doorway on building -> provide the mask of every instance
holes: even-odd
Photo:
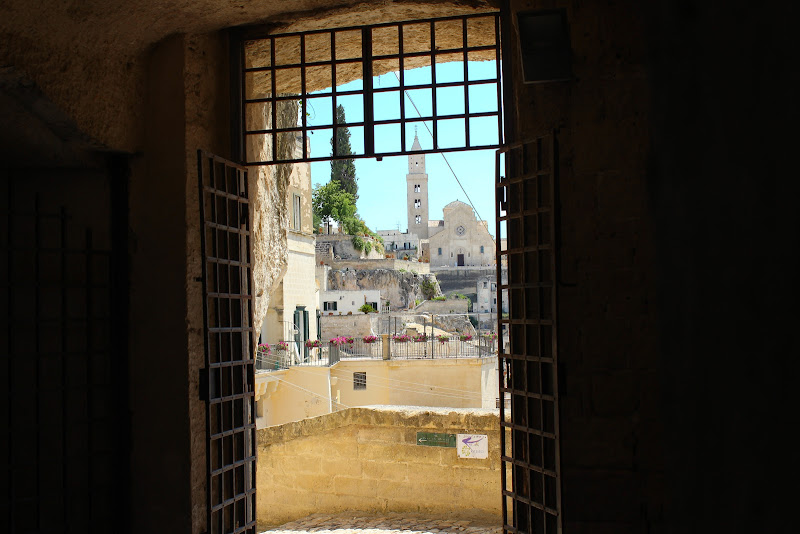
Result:
[[[504,140],[501,72],[509,76],[510,64],[501,65],[500,12],[273,35],[268,28],[245,28],[235,35],[233,46],[236,104],[234,151],[245,166],[255,166],[409,155],[417,127],[430,123],[432,144],[421,148],[423,154],[499,148],[495,180],[497,191],[497,265],[504,261],[509,270],[508,280],[500,284],[498,296],[509,293],[510,314],[498,320],[500,396],[509,402],[510,420],[505,421],[504,402],[500,402],[503,515],[505,530],[517,532],[559,532],[561,525],[555,325],[555,290],[552,280],[553,246],[552,227],[554,164],[552,139],[508,148]],[[468,63],[494,59],[497,72],[481,79],[472,79]],[[359,140],[348,153],[338,153],[337,131],[346,127]],[[464,75],[452,79],[438,77],[439,65],[462,60]],[[312,134],[320,144],[331,143],[334,153],[321,158],[310,154],[308,142]],[[427,104],[423,113],[405,104],[404,92],[418,91]],[[406,80],[405,71],[423,65],[431,67],[429,80]],[[339,122],[338,108],[349,103],[360,111]],[[396,72],[397,84],[381,85],[375,81],[386,72]],[[471,36],[480,36],[480,25],[491,29],[491,41],[475,43]],[[472,105],[472,93],[483,91],[488,108]],[[491,142],[475,143],[481,130],[497,132]],[[444,112],[444,103],[455,99],[464,107],[456,112]],[[451,124],[458,124],[459,137],[441,135]],[[324,110],[327,121],[311,123],[310,116]],[[464,253],[457,256],[457,266],[465,266]],[[296,143],[297,150],[281,150],[281,146]],[[356,80],[356,85],[343,90],[337,89]],[[501,243],[500,235],[508,235],[508,245]],[[297,325],[305,323],[295,312]],[[529,232],[530,227],[538,225],[539,231]]]

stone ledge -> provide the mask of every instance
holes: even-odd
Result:
[[[471,432],[483,431],[492,432],[499,432],[499,416],[497,410],[474,408],[441,408],[410,406],[369,406],[350,408],[345,410],[257,430],[257,443],[260,448],[349,426],[414,427],[422,429],[461,429]]]

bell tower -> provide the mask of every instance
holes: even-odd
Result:
[[[408,159],[407,193],[408,232],[416,235],[421,239],[428,239],[429,235],[428,224],[429,217],[428,200],[428,176],[425,170],[425,154],[409,154]],[[415,131],[415,137],[411,149],[413,151],[421,151],[421,146]]]

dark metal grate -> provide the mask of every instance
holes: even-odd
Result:
[[[200,151],[198,155],[200,210],[202,229],[203,281],[205,328],[207,424],[207,457],[208,533],[255,533],[255,472],[256,466],[255,443],[254,353],[256,341],[252,324],[253,313],[250,218],[246,169],[216,156]]]
[[[127,365],[123,313],[112,313],[116,281],[111,243],[110,197],[107,178],[100,173],[73,171],[66,177],[55,171],[43,178],[32,171],[0,177],[0,366],[0,381],[3,391],[0,404],[0,529],[4,532],[99,532],[125,519],[127,457],[125,395]],[[127,525],[119,525],[121,531],[127,531]]]
[[[510,407],[500,402],[501,420],[502,480],[504,529],[508,532],[556,534],[561,531],[561,492],[558,402],[554,236],[554,181],[555,175],[554,136],[550,135],[499,150],[497,154],[497,233],[505,230],[507,244],[504,250],[499,239],[497,254],[500,265],[508,267],[508,280],[503,282],[498,269],[498,286],[508,293],[510,318],[500,318],[498,324],[501,334],[500,353],[500,397],[510,400]],[[503,300],[504,291],[498,291],[498,299]],[[502,166],[506,176],[501,176]]]
[[[241,36],[241,79],[242,103],[240,107],[245,161],[253,165],[365,157],[405,155],[410,152],[416,126],[431,125],[432,146],[422,146],[422,152],[443,152],[501,147],[503,136],[501,101],[500,13],[484,13],[471,15],[276,35],[252,29]],[[307,141],[322,142],[326,147],[337,131],[336,109],[340,103],[349,114],[346,126],[353,135],[352,141],[353,154],[335,154],[311,158]],[[282,159],[278,150],[266,150],[265,160],[254,147],[277,147],[300,139],[300,148],[293,157]],[[300,102],[298,121],[281,119],[282,104]],[[433,65],[429,80],[408,79],[407,69]],[[463,139],[439,135],[440,128],[448,122],[457,125],[464,133]],[[491,77],[474,71],[475,61],[495,60],[495,67]],[[463,71],[455,75],[441,71],[443,64],[463,60]],[[474,133],[479,132],[497,132],[489,141],[478,142]],[[343,91],[337,88],[355,77],[361,79],[361,84]],[[394,72],[387,86],[380,86],[377,75]],[[440,106],[460,102],[460,109],[443,111]],[[313,121],[323,110],[327,120]],[[354,141],[363,137],[363,146]],[[266,143],[257,138],[270,138]]]

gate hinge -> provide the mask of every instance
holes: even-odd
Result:
[[[209,388],[209,374],[207,368],[201,368],[199,371],[199,396],[200,400],[208,402],[209,398],[208,392]]]

